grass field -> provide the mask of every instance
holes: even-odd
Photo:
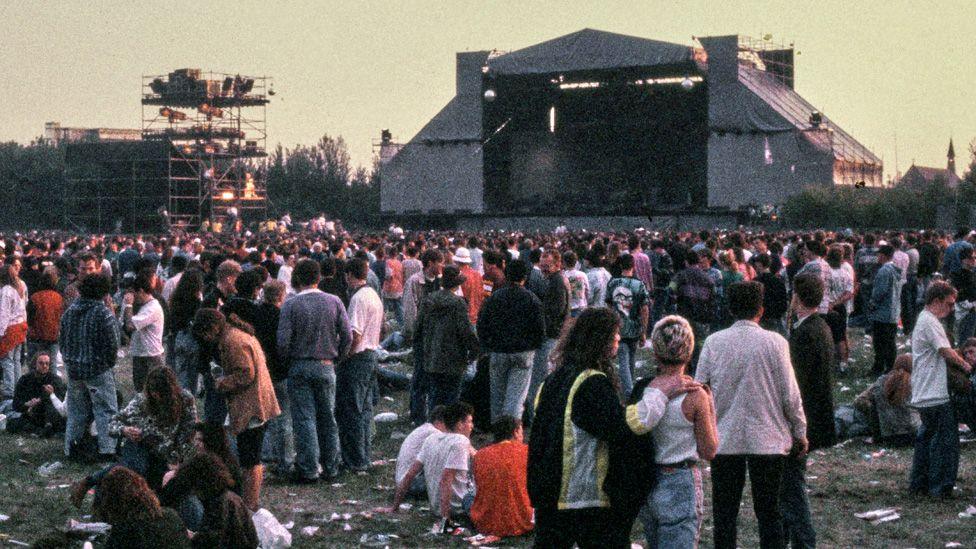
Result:
[[[950,502],[909,499],[906,488],[911,449],[883,449],[857,438],[828,450],[814,452],[810,457],[808,474],[814,523],[821,547],[936,548],[955,541],[963,547],[976,547],[976,518],[961,518],[957,515],[976,502],[976,443],[964,444],[956,499]],[[415,502],[412,509],[393,516],[370,516],[370,509],[388,503],[392,495],[394,463],[400,440],[390,435],[410,432],[406,419],[394,423],[377,424],[373,447],[373,460],[386,462],[373,468],[368,476],[342,476],[336,485],[290,486],[268,479],[263,495],[263,503],[282,523],[295,522],[292,531],[295,547],[354,547],[358,546],[423,547],[461,547],[469,545],[459,537],[432,536],[426,533],[436,519],[424,508],[427,502]],[[10,539],[28,543],[53,529],[63,528],[69,519],[81,519],[91,511],[87,505],[79,512],[69,504],[67,485],[90,471],[84,466],[66,463],[49,478],[36,473],[40,465],[63,459],[61,441],[0,434],[0,514],[10,517],[0,523],[0,545]],[[836,403],[848,403],[870,380],[864,376],[872,355],[866,339],[852,330],[855,371],[837,382]],[[739,523],[740,547],[758,547],[755,523],[747,488]],[[885,507],[899,507],[901,519],[876,525],[855,518],[853,514]],[[393,401],[383,400],[376,412],[393,411],[405,416],[407,393],[396,393]],[[706,517],[702,532],[703,546],[711,546],[710,487],[706,476]],[[131,395],[131,383],[126,361],[122,361],[117,376],[126,386],[122,392]],[[530,547],[531,537],[502,540],[496,547]],[[376,544],[375,534],[393,534],[399,537]],[[301,534],[302,527],[319,527],[312,537]],[[474,436],[476,447],[485,444],[485,436]],[[633,540],[642,540],[640,528],[635,526]]]

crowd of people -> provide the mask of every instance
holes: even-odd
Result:
[[[139,547],[151,531],[179,546],[257,546],[251,514],[260,508],[265,472],[295,484],[331,483],[343,475],[370,475],[373,411],[381,386],[409,387],[409,418],[414,426],[398,453],[393,504],[378,511],[396,514],[406,497],[426,498],[445,532],[465,522],[487,536],[518,536],[534,531],[537,547],[629,547],[631,529],[639,518],[649,547],[697,547],[703,516],[703,468],[710,461],[715,547],[736,548],[738,510],[748,472],[761,547],[813,547],[816,541],[805,477],[808,451],[832,446],[857,423],[877,439],[915,445],[907,491],[920,497],[952,498],[959,465],[959,423],[976,424],[971,376],[976,357],[976,258],[973,232],[895,231],[882,233],[721,231],[500,233],[420,232],[352,233],[318,222],[292,232],[286,224],[252,234],[210,232],[159,236],[103,236],[32,233],[3,238],[0,274],[0,397],[10,431],[63,437],[67,457],[101,466],[71,487],[76,506],[93,490],[96,510],[112,527],[110,546]],[[847,334],[850,326],[862,327],[872,337],[874,382],[844,415],[833,403],[834,379],[852,374]],[[131,359],[132,398],[123,408],[117,367],[122,348]],[[411,356],[410,380],[382,363],[390,355]],[[475,427],[492,433],[495,443],[476,450],[470,438]],[[645,347],[655,367],[639,378],[638,357]],[[897,356],[898,329],[911,343],[911,354]]]

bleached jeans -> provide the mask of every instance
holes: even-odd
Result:
[[[698,548],[700,530],[703,518],[703,493],[701,473],[697,465],[683,468],[658,467],[656,486],[639,512],[639,517],[644,526],[648,548]]]
[[[117,393],[113,369],[108,369],[100,374],[82,380],[68,379],[67,388],[67,422],[65,434],[65,455],[69,454],[72,442],[81,439],[93,418],[96,425],[99,452],[105,454],[115,453],[117,440],[108,434],[109,423],[118,411]]]

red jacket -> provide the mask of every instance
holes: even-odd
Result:
[[[28,338],[33,341],[54,342],[58,341],[63,301],[62,297],[57,291],[49,289],[39,291],[31,295],[27,304]]]

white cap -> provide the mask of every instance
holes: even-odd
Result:
[[[458,247],[454,254],[454,261],[458,263],[466,264],[470,264],[472,261],[470,252],[467,248],[463,247]]]

